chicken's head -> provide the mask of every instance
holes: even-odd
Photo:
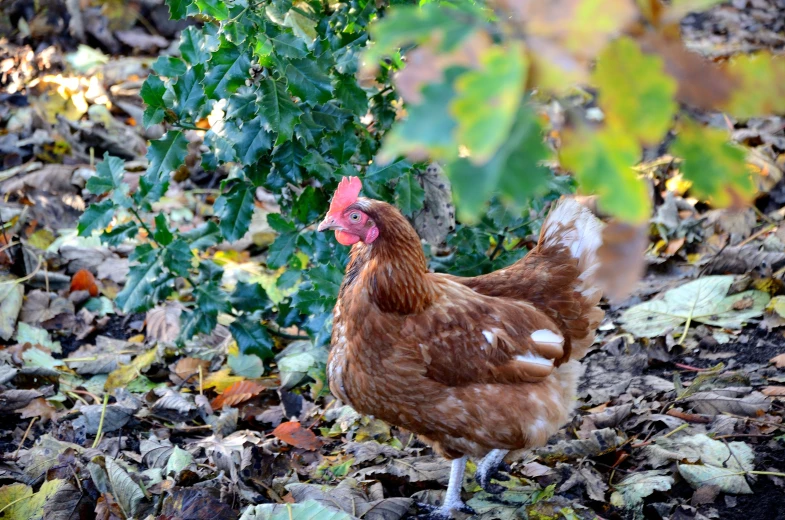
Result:
[[[359,193],[363,187],[359,177],[346,177],[341,180],[331,202],[328,212],[324,220],[318,225],[318,231],[323,231],[331,229],[335,230],[336,240],[343,245],[351,245],[361,241],[367,244],[371,243],[379,237],[379,229],[371,218],[365,213],[357,202]]]

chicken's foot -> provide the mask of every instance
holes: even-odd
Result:
[[[444,500],[441,506],[437,507],[425,504],[417,504],[422,508],[428,511],[428,515],[422,515],[422,518],[429,520],[448,520],[453,518],[452,512],[457,510],[470,514],[476,514],[475,511],[465,504],[461,498],[461,494],[467,456],[452,460],[450,478]]]
[[[475,476],[477,483],[487,492],[493,494],[501,493],[505,488],[500,485],[491,483],[492,479],[503,481],[509,480],[509,476],[498,473],[500,469],[509,470],[509,466],[505,464],[503,460],[510,450],[494,449],[487,454],[477,465]]]

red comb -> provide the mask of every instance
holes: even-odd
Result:
[[[340,182],[337,188],[330,205],[329,213],[339,213],[356,201],[362,188],[362,183],[358,177],[344,177]]]

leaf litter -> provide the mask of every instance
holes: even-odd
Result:
[[[274,360],[237,353],[222,323],[211,337],[197,337],[178,352],[171,345],[183,325],[182,309],[168,303],[143,315],[118,313],[112,302],[128,280],[128,247],[107,248],[71,232],[89,197],[84,182],[96,176],[91,150],[110,150],[129,161],[118,175],[135,187],[145,166],[144,142],[161,128],[142,129],[138,90],[156,53],[170,42],[138,24],[102,32],[96,26],[107,14],[83,15],[84,29],[109,50],[135,46],[135,56],[116,57],[83,44],[64,56],[56,45],[38,50],[14,44],[8,92],[19,94],[38,73],[38,86],[25,95],[31,104],[2,106],[12,152],[4,155],[0,181],[4,230],[0,247],[0,509],[4,518],[146,517],[286,519],[402,518],[415,513],[414,500],[440,500],[450,466],[407,432],[362,417],[328,395],[324,373],[327,352],[305,339],[276,343]],[[479,518],[596,518],[639,518],[643,515],[677,518],[689,507],[693,518],[752,518],[785,501],[785,434],[782,390],[785,380],[781,308],[783,246],[782,119],[772,116],[735,124],[734,139],[749,149],[751,165],[767,170],[759,215],[710,214],[686,194],[676,172],[653,166],[663,199],[652,222],[648,277],[627,300],[611,306],[595,351],[587,359],[575,418],[544,447],[513,463],[512,478],[500,496],[487,495],[474,482],[471,463],[463,491]],[[707,22],[688,15],[681,27],[688,47],[715,56],[782,43],[771,33],[754,31],[755,23],[775,23],[765,1],[738,10],[737,2],[704,15],[722,30],[706,34]],[[448,185],[436,164],[395,191],[401,198],[421,195],[428,210],[411,215],[416,227],[433,247],[443,247],[455,223]],[[548,31],[547,12],[528,18],[540,60],[566,41],[582,75],[588,73],[575,34]],[[162,203],[176,222],[194,227],[205,222],[205,205],[179,184]],[[226,265],[251,265],[250,244],[238,242],[238,251],[224,253]],[[258,273],[268,292],[277,291],[280,273]],[[291,15],[285,22],[307,36],[308,23]],[[213,180],[196,175],[189,188],[211,189]],[[52,63],[72,63],[73,70],[57,78]],[[252,237],[264,245],[266,227]],[[154,20],[159,35],[174,35]],[[626,16],[622,10],[611,22],[621,25]],[[201,137],[187,133],[198,149]],[[52,127],[38,126],[34,114]]]

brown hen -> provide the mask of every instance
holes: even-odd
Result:
[[[489,483],[508,451],[539,447],[567,421],[572,411],[580,368],[579,360],[593,343],[595,330],[604,314],[597,306],[602,292],[593,283],[598,264],[597,251],[601,244],[601,223],[586,209],[569,198],[558,203],[544,223],[537,246],[526,257],[504,269],[480,277],[466,278],[429,272],[419,238],[407,219],[388,203],[358,197],[362,185],[357,177],[342,180],[319,230],[334,229],[339,243],[352,246],[351,257],[336,305],[328,370],[332,393],[359,411],[416,433],[453,464],[446,499],[436,515],[451,516],[451,510],[465,508],[460,496],[466,457],[484,457],[478,464],[477,480],[487,491],[498,491],[500,486]]]

